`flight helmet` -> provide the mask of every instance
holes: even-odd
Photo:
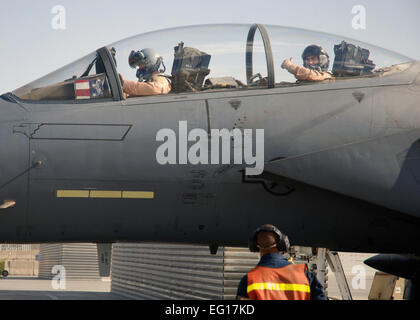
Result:
[[[131,51],[129,57],[128,62],[131,68],[139,67],[136,73],[137,78],[141,81],[148,81],[152,79],[153,73],[158,72],[163,73],[166,69],[163,63],[163,57],[158,54],[154,49],[146,48],[139,51]],[[165,69],[159,70],[161,63]]]
[[[321,46],[315,45],[311,45],[307,47],[306,47],[302,54],[303,63],[304,67],[319,71],[327,72],[329,67],[330,62],[329,57],[327,53]],[[319,57],[319,63],[314,65],[307,65],[305,61],[308,56],[314,56]]]

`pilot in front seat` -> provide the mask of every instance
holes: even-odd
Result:
[[[329,57],[326,51],[321,47],[317,45],[309,45],[303,52],[302,56],[304,67],[293,64],[292,58],[284,60],[281,66],[282,68],[287,70],[291,73],[294,74],[297,79],[301,81],[320,81],[329,79],[333,76],[328,70],[330,62]]]
[[[131,68],[138,68],[136,75],[139,80],[135,81],[125,79],[122,75],[120,75],[124,93],[128,96],[143,96],[164,94],[168,94],[171,90],[171,86],[170,82],[166,77],[162,75],[165,71],[165,67],[163,63],[163,59],[154,49],[146,48],[139,51],[131,51],[129,58],[129,64]],[[164,69],[160,70],[159,68],[162,63]]]

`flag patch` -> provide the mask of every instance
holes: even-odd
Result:
[[[98,77],[96,78],[77,80],[75,82],[75,95],[76,99],[93,99],[104,95],[104,89],[103,87],[104,83],[104,79]]]

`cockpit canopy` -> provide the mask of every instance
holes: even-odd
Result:
[[[90,54],[14,91],[13,94],[23,100],[42,101],[96,101],[100,99],[110,99],[119,100],[124,98],[118,74],[122,74],[125,79],[137,81],[136,71],[131,68],[128,61],[131,52],[152,47],[163,59],[167,76],[173,80],[173,91],[169,94],[178,94],[185,91],[198,92],[205,90],[249,90],[255,88],[270,88],[270,81],[274,81],[274,86],[281,84],[299,85],[293,75],[280,67],[284,59],[292,57],[295,64],[303,65],[301,54],[308,45],[316,44],[325,49],[331,59],[330,70],[332,69],[335,56],[333,47],[339,45],[344,41],[369,51],[369,58],[377,69],[407,62],[413,59],[369,44],[338,36],[294,28],[269,25],[257,28],[250,47],[250,30],[257,25],[239,24],[222,24],[220,25],[205,25],[181,27],[156,31],[142,34],[119,41]],[[183,63],[179,58],[180,48],[184,50],[195,50]],[[188,70],[188,65],[192,71],[177,78],[170,74],[179,69]]]

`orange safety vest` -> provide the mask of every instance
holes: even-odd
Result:
[[[306,264],[291,264],[281,268],[274,268],[259,266],[251,270],[248,274],[248,282],[247,291],[249,299],[258,300],[310,300],[310,290],[309,281],[305,273],[307,269]]]

